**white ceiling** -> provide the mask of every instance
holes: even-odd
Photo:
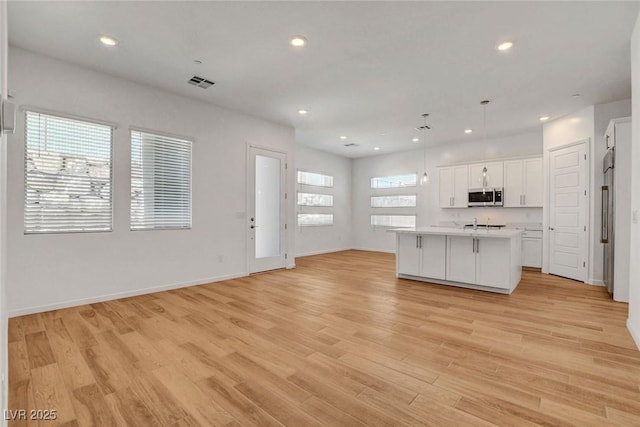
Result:
[[[585,106],[631,97],[629,39],[640,8],[640,2],[265,2],[108,2],[8,2],[10,43],[16,46],[294,127],[298,143],[354,158],[415,148],[412,138],[423,136],[414,128],[422,124],[421,113],[431,113],[428,123],[434,127],[427,135],[427,144],[434,145],[483,138],[481,99],[493,100],[487,108],[487,134],[494,137],[535,130],[543,113],[556,118]],[[216,81],[215,85],[205,90],[185,83],[194,74]],[[289,37],[300,33],[310,40],[307,46],[299,50],[288,45]],[[116,48],[106,48],[96,40],[103,33],[121,40]],[[508,38],[516,43],[508,54],[498,53],[495,44]],[[308,116],[298,116],[298,108],[308,108]],[[462,133],[467,126],[476,130],[471,136]],[[344,148],[347,142],[356,142],[360,147]]]

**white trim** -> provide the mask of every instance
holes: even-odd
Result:
[[[633,328],[629,318],[627,318],[627,320],[626,325],[629,332],[635,343],[637,348],[640,349],[640,334],[637,333]]]
[[[290,156],[288,151],[282,151],[279,149],[253,144],[248,141],[246,141],[245,183],[245,213],[246,211],[245,220],[246,269],[249,274],[258,273],[262,271],[251,273],[254,254],[252,251],[252,245],[250,241],[249,222],[246,217],[254,213],[251,208],[254,201],[252,200],[255,196],[252,192],[254,177],[255,172],[252,167],[252,149],[256,149],[273,153],[283,156],[285,164],[284,177],[284,183],[283,187],[286,194],[289,195],[289,176],[288,165]],[[289,240],[292,227],[289,227],[289,214],[288,203],[295,203],[296,194],[290,198],[285,199],[283,212],[285,228],[284,229],[284,238],[282,244],[282,249],[285,255],[285,269],[295,268],[295,263],[287,264],[286,257],[289,252]],[[292,251],[295,250],[295,242],[293,246]]]
[[[71,300],[37,306],[14,309],[8,312],[9,317],[15,317],[54,310],[113,300],[130,297],[148,294],[187,287],[201,285],[248,276],[247,272],[243,272],[214,277],[198,279],[185,282],[168,284],[152,287],[133,290],[92,297]]]
[[[37,113],[64,118],[81,121],[90,122],[96,124],[110,127],[114,130],[118,128],[118,124],[116,123],[88,117],[51,110],[33,106],[25,105],[20,105],[20,111],[25,112],[27,111]]]
[[[302,257],[318,255],[326,254],[345,251],[351,250],[353,248],[344,247],[346,248],[336,248],[324,250],[315,251],[307,252],[299,254],[296,254],[296,257]]]
[[[583,283],[591,284],[592,276],[590,252],[592,246],[591,237],[591,208],[590,210],[591,199],[591,138],[588,137],[561,145],[552,147],[544,150],[543,169],[546,164],[546,173],[543,178],[544,182],[543,211],[543,224],[542,228],[543,236],[543,255],[541,272],[547,274],[553,274],[549,272],[550,262],[550,240],[549,235],[550,213],[550,183],[551,165],[550,161],[551,153],[563,149],[578,145],[584,144],[586,157],[586,184],[587,198],[585,207],[586,211],[585,221],[587,235],[584,278]]]
[[[386,253],[394,254],[396,253],[395,249],[393,250],[386,250],[378,248],[357,247],[354,247],[349,250],[356,250],[373,252]]]

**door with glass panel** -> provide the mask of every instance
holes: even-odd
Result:
[[[248,211],[249,261],[249,272],[253,273],[283,268],[286,266],[286,212],[285,208],[286,176],[286,154],[250,146],[249,167],[249,207]]]

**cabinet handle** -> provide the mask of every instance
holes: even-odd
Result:
[[[474,237],[472,241],[472,250],[474,254],[476,251],[476,238]]]
[[[522,195],[523,203],[521,204],[526,205],[526,194],[524,195]]]
[[[416,248],[419,248],[419,236],[416,236]]]
[[[479,239],[480,238],[476,239],[476,253],[479,253]]]
[[[421,249],[422,247],[422,235],[420,235],[419,238],[419,245]]]

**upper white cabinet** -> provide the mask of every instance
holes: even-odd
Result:
[[[504,161],[504,207],[542,207],[543,201],[543,165],[542,158],[536,158],[512,160]]]
[[[460,165],[458,166],[442,167],[438,169],[439,201],[440,208],[456,208],[467,207],[468,203],[468,170],[467,165]]]
[[[503,171],[504,161],[496,161],[494,162],[488,162],[468,165],[468,188],[472,189],[477,188],[500,188],[504,186]]]

